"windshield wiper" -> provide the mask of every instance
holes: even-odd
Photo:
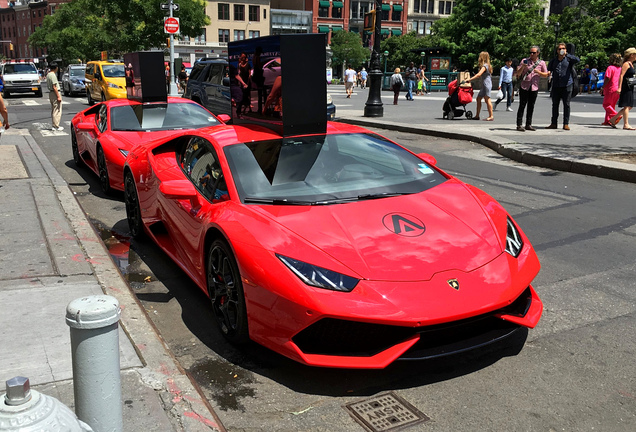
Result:
[[[246,197],[244,200],[245,203],[263,204],[278,205],[290,205],[307,206],[316,205],[316,202],[312,201],[307,201],[293,200],[278,198],[273,199],[265,198]]]
[[[386,193],[366,194],[358,195],[357,198],[359,200],[365,200],[378,199],[397,196],[408,195],[412,194],[412,192],[384,192]]]

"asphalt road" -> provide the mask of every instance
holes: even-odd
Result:
[[[48,120],[48,99],[43,97],[39,105],[27,104],[28,96],[9,99],[14,127],[26,127],[70,186],[103,238],[136,294],[183,367],[197,379],[228,431],[362,431],[343,406],[388,392],[394,392],[431,419],[408,430],[453,431],[499,430],[633,431],[636,420],[636,380],[634,357],[636,350],[636,284],[633,277],[636,267],[636,217],[633,212],[636,190],[630,184],[524,166],[510,161],[474,143],[379,131],[415,151],[433,153],[442,169],[492,194],[511,212],[538,252],[543,267],[534,284],[546,307],[539,326],[520,338],[482,350],[437,361],[397,363],[382,371],[348,371],[304,367],[254,344],[239,350],[225,342],[216,328],[205,295],[152,243],[129,243],[122,196],[105,197],[100,191],[96,176],[86,170],[77,170],[72,160],[67,123],[75,112],[87,106],[81,99],[66,98],[62,116],[66,131],[54,133],[44,129]]]

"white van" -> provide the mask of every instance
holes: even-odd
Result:
[[[0,73],[4,84],[3,97],[7,98],[11,93],[23,93],[34,92],[36,97],[42,97],[43,94],[38,71],[33,63],[5,63],[0,66]]]

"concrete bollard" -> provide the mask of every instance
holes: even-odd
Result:
[[[120,368],[118,326],[121,310],[116,298],[105,295],[96,295],[73,300],[68,304],[66,312],[66,322],[70,329],[74,386],[75,411],[79,419],[90,425],[95,432],[123,432],[123,421]]]

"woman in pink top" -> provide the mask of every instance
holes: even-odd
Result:
[[[603,107],[606,111],[605,120],[602,124],[603,125],[611,126],[610,119],[618,112],[614,109],[621,93],[617,93],[621,73],[622,57],[620,54],[616,53],[609,56],[609,61],[610,65],[607,68],[604,78],[603,90],[604,94]]]

